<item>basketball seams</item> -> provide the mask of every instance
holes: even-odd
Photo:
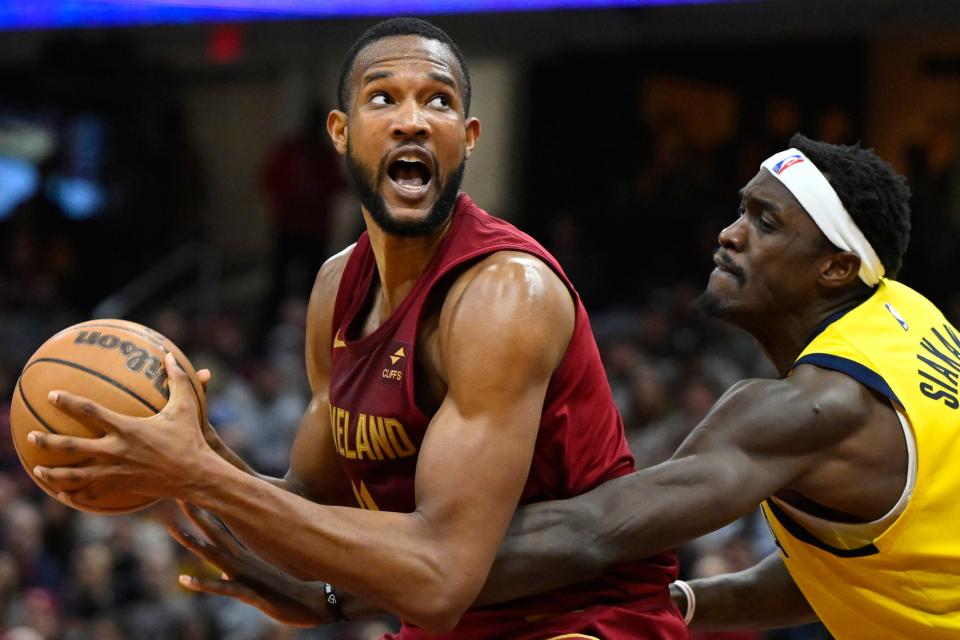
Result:
[[[126,386],[102,373],[78,363],[58,358],[43,357],[34,359],[25,367],[21,379],[28,369],[36,364],[44,362],[59,364],[65,366],[82,371],[110,384],[138,401],[156,414],[160,412],[160,410],[144,398]]]
[[[49,432],[53,434],[62,435],[48,424],[46,420],[39,415],[27,398],[20,383],[20,379],[18,379],[16,389],[25,407],[34,418],[42,426]],[[13,441],[17,441],[15,437]]]
[[[173,353],[172,349],[168,348],[163,341],[170,341],[166,337],[154,332],[150,333],[144,328],[138,326],[130,321],[125,321],[129,326],[95,320],[91,320],[67,328],[59,332],[50,338],[48,342],[69,332],[84,329],[108,328],[129,333],[141,337],[163,353]],[[205,420],[205,404],[192,376],[187,376],[200,413],[201,420]],[[185,372],[188,370],[174,352],[175,361]],[[162,339],[157,338],[158,334]]]

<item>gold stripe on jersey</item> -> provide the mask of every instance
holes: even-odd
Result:
[[[371,494],[363,481],[360,481],[359,488],[355,482],[351,480],[351,486],[355,497],[360,508],[373,511],[378,511],[380,510]]]
[[[809,364],[844,372],[890,400],[907,416],[916,441],[918,469],[913,493],[902,513],[872,543],[853,549],[839,549],[821,541],[770,500],[762,506],[791,575],[829,631],[838,639],[915,638],[934,640],[960,637],[960,506],[960,419],[958,385],[960,378],[960,333],[946,320],[940,311],[918,293],[896,282],[883,280],[870,299],[825,326],[802,352],[794,365]]]

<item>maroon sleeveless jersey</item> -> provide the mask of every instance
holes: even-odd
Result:
[[[440,248],[403,302],[381,326],[368,336],[358,338],[364,319],[362,315],[377,276],[375,260],[366,232],[360,237],[343,271],[334,310],[332,358],[329,395],[331,428],[342,467],[352,485],[359,506],[369,509],[406,512],[415,510],[414,479],[418,453],[432,416],[425,415],[415,401],[414,361],[417,356],[417,337],[426,302],[439,282],[449,287],[449,272],[498,251],[521,251],[535,256],[550,266],[567,285],[576,303],[576,321],[571,341],[548,386],[529,475],[521,497],[521,504],[572,497],[635,469],[583,304],[557,262],[540,244],[511,225],[480,210],[465,194],[460,194]],[[668,552],[641,561],[609,568],[598,578],[536,596],[467,611],[451,638],[546,638],[552,633],[551,619],[564,620],[557,634],[578,632],[576,617],[603,617],[605,608],[611,611],[603,637],[615,637],[616,627],[630,624],[624,610],[645,615],[655,609],[670,609],[667,585],[677,577],[676,553]],[[404,624],[400,638],[425,637],[418,628]],[[685,631],[663,634],[664,638],[685,637]],[[674,614],[665,625],[675,628]]]

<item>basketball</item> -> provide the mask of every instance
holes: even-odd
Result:
[[[48,401],[48,393],[53,390],[62,390],[88,398],[118,413],[139,417],[148,417],[157,413],[164,407],[169,396],[167,376],[163,361],[165,354],[170,351],[187,374],[203,421],[205,408],[203,389],[194,369],[182,352],[164,336],[142,325],[124,320],[102,319],[77,324],[61,331],[45,342],[28,360],[14,389],[10,417],[13,441],[20,460],[30,477],[53,498],[58,492],[32,473],[35,466],[71,466],[84,464],[80,454],[70,454],[39,449],[28,442],[27,435],[32,431],[44,431],[56,434],[83,437],[97,437],[101,435],[59,410]],[[118,514],[139,510],[155,502],[155,498],[126,493],[115,493],[91,503],[70,505],[95,513]]]

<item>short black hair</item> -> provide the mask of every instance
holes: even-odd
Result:
[[[471,82],[467,64],[461,52],[454,41],[445,31],[426,21],[414,18],[393,18],[376,24],[363,33],[353,44],[346,54],[342,66],[338,82],[337,97],[339,110],[346,112],[349,94],[347,85],[357,54],[367,46],[382,39],[395,36],[414,35],[444,43],[454,54],[459,64],[463,81],[463,101],[465,114],[469,115],[471,96]]]
[[[910,191],[903,176],[899,175],[888,162],[882,159],[871,149],[862,148],[859,143],[850,146],[831,144],[810,139],[798,133],[792,137],[789,144],[804,153],[827,178],[849,214],[873,247],[884,267],[887,277],[895,278],[900,271],[910,236]]]

